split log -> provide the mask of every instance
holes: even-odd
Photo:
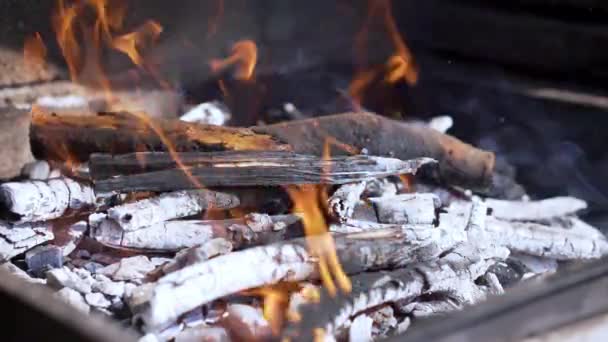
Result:
[[[292,215],[276,216],[272,217],[264,214],[251,214],[241,219],[219,220],[186,220],[162,222],[134,231],[125,231],[113,220],[104,220],[91,230],[92,237],[101,243],[109,247],[161,252],[174,252],[186,248],[204,244],[216,238],[222,238],[230,242],[235,249],[258,244],[272,243],[283,239],[288,233],[287,228],[299,222],[299,217]]]
[[[19,175],[23,166],[34,160],[31,151],[29,139],[30,123],[30,116],[28,112],[12,108],[0,108],[0,127],[2,127],[2,131],[0,134],[0,158],[3,162],[0,165],[0,179],[9,179]]]
[[[53,239],[54,235],[53,236],[52,226],[48,223],[27,223],[22,225],[12,226],[4,222],[0,222],[0,262],[6,261],[36,246],[44,243]]]
[[[511,201],[492,199],[486,199],[487,206],[492,209],[493,216],[499,219],[518,221],[539,221],[546,220],[557,217],[563,217],[568,215],[572,215],[579,211],[587,208],[587,204],[585,201],[571,197],[556,197],[537,201]]]
[[[436,221],[435,209],[439,208],[441,204],[438,197],[431,193],[414,193],[410,194],[402,194],[394,196],[389,196],[369,199],[376,210],[379,222],[383,223],[404,224],[432,224]]]
[[[324,144],[328,138],[361,150],[365,148],[369,154],[383,156],[392,156],[404,160],[422,157],[427,157],[435,159],[439,162],[439,169],[440,177],[447,183],[473,188],[480,188],[490,185],[494,167],[495,158],[493,153],[480,150],[457,139],[426,127],[414,126],[392,120],[369,113],[347,113],[265,126],[257,126],[252,128],[255,132],[273,135],[293,146],[295,152],[321,155]],[[344,151],[337,150],[336,153],[343,155]]]
[[[69,178],[57,178],[44,181],[33,181],[13,182],[5,183],[0,185],[0,212],[4,218],[14,222],[23,222],[44,221],[58,218],[65,215],[67,211],[79,211],[89,209],[96,205],[96,198],[93,189],[87,185],[73,180]]]
[[[293,154],[288,152],[224,152],[224,158],[188,167],[186,171],[179,167],[166,170],[117,177],[95,181],[95,189],[99,192],[122,191],[167,191],[199,188],[201,184],[208,187],[269,186],[296,184],[344,184],[368,179],[393,175],[416,173],[421,166],[433,162],[432,158],[421,158],[404,161],[396,159],[361,155],[349,157],[336,157],[329,159],[323,159],[314,156]],[[136,155],[131,155],[131,160],[137,160]]]
[[[274,138],[263,134],[257,134],[246,128],[230,128],[190,123],[177,120],[168,120],[154,119],[127,113],[112,113],[94,116],[57,116],[42,112],[34,112],[32,118],[31,135],[30,135],[33,152],[37,159],[65,161],[86,161],[92,153],[105,153],[120,154],[141,151],[168,151],[170,146],[176,151],[258,150],[280,151],[289,150],[288,146],[277,142]]]
[[[132,231],[162,223],[169,220],[186,217],[198,214],[207,209],[231,209],[239,206],[239,199],[235,196],[230,194],[200,189],[202,190],[176,191],[177,192],[164,193],[159,196],[145,199],[134,202],[116,206],[108,209],[107,216],[109,220],[113,220],[116,225],[126,231]]]
[[[137,294],[143,298],[135,301],[142,304],[132,308],[144,322],[146,331],[158,331],[182,314],[198,306],[224,296],[247,289],[277,283],[281,281],[301,281],[316,276],[315,267],[318,258],[309,253],[306,248],[306,239],[302,238],[244,250],[223,255],[185,268],[160,278],[157,283],[146,285]],[[349,274],[356,274],[368,270],[400,267],[415,261],[429,257],[430,253],[421,252],[422,247],[410,249],[406,247],[408,239],[400,230],[393,229],[367,233],[340,235],[335,237],[336,251],[345,271]],[[225,272],[237,266],[241,272]],[[189,300],[179,300],[185,297]]]

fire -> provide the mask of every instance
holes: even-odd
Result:
[[[322,207],[323,200],[324,196],[321,187],[314,185],[304,185],[288,187],[287,190],[294,203],[294,212],[300,215],[304,226],[309,249],[311,254],[318,259],[318,268],[322,283],[330,295],[336,295],[338,286],[343,292],[350,293],[352,286],[350,280],[342,268],[337,255],[334,242],[331,235],[328,231],[328,227]]]
[[[149,20],[136,31],[117,37],[112,40],[112,45],[115,49],[124,53],[133,61],[133,63],[139,66],[144,66],[144,60],[138,49],[139,48],[148,46],[150,43],[156,41],[163,30],[161,25],[153,20]]]
[[[45,65],[47,50],[45,46],[39,33],[37,31],[33,36],[27,37],[24,44],[24,61],[26,65],[33,68],[37,68],[42,67]]]
[[[392,84],[400,81],[404,81],[411,85],[415,84],[418,79],[418,69],[415,64],[413,56],[406,44],[399,31],[392,13],[390,0],[370,0],[367,20],[362,29],[357,35],[356,40],[357,55],[360,59],[359,64],[366,65],[365,52],[369,38],[369,31],[372,25],[373,19],[379,19],[383,23],[383,27],[387,34],[395,52],[389,57],[382,68],[378,68],[359,70],[354,77],[349,87],[349,95],[361,105],[363,93],[367,87],[375,81],[381,78],[387,83]]]
[[[257,61],[257,52],[258,54],[256,43],[250,40],[242,40],[233,45],[231,56],[220,60],[212,60],[209,65],[214,72],[222,72],[227,68],[233,66],[235,67],[235,78],[241,80],[248,80],[252,79]]]

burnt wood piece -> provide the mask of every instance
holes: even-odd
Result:
[[[218,158],[208,158],[209,154],[200,153],[198,157],[191,154],[182,159],[182,154],[173,155],[179,159],[186,160],[187,170],[174,166],[170,169],[145,173],[114,177],[95,181],[95,189],[100,192],[119,191],[166,191],[198,188],[202,185],[210,187],[221,186],[235,187],[240,186],[270,186],[296,184],[343,184],[372,178],[415,173],[422,165],[433,162],[428,157],[405,161],[396,159],[361,155],[349,157],[341,156],[325,159],[314,156],[297,154],[289,152],[233,152],[229,151],[222,154],[210,154]],[[96,156],[90,165],[92,174],[99,175],[105,167],[112,167],[106,157]],[[147,165],[161,165],[166,166],[172,156],[156,154],[158,163],[148,161]],[[134,155],[118,157],[119,161],[129,160],[128,164],[133,165],[138,158],[145,158],[145,155],[133,154]],[[97,163],[102,159],[104,163]],[[128,172],[133,171],[125,167]]]
[[[30,116],[28,112],[12,108],[0,108],[0,127],[2,127],[2,131],[0,135],[0,160],[3,160],[0,164],[0,179],[8,179],[19,175],[22,168],[26,163],[33,161],[30,145],[28,138],[29,134]]]
[[[289,146],[280,143],[268,135],[257,134],[247,128],[231,128],[185,122],[177,120],[154,119],[129,113],[114,113],[92,116],[59,116],[37,111],[33,113],[30,138],[34,154],[38,159],[63,161],[67,160],[86,161],[92,153],[111,153],[115,154],[150,151],[169,151],[168,144],[174,151],[265,150],[275,151],[290,150]]]
[[[295,121],[265,126],[257,126],[252,128],[255,132],[272,135],[292,145],[295,152],[301,153],[321,155],[326,139],[331,139],[358,149],[366,149],[370,155],[390,156],[405,160],[422,157],[435,158],[439,163],[439,171],[441,179],[449,183],[478,189],[490,185],[494,168],[495,160],[494,154],[474,147],[455,138],[429,128],[411,125],[389,119],[370,113],[361,113],[348,113],[332,115],[319,118]],[[344,154],[345,150],[335,149],[335,153]]]

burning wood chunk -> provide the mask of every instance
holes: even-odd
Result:
[[[0,135],[0,157],[3,161],[0,165],[0,179],[9,179],[19,175],[23,166],[34,160],[30,147],[29,135],[30,129],[30,114],[25,111],[12,108],[0,108],[0,127],[2,127],[2,131]]]
[[[31,138],[33,153],[38,159],[64,161],[68,160],[87,161],[92,153],[109,153],[116,154],[151,151],[181,151],[254,150],[279,151],[290,150],[289,146],[279,143],[271,136],[255,133],[249,129],[202,125],[175,120],[162,120],[126,113],[120,113],[91,116],[55,116],[41,112],[35,112],[32,117]]]
[[[226,186],[273,186],[293,184],[342,184],[395,175],[415,173],[422,166],[433,162],[432,158],[421,158],[404,161],[396,159],[361,155],[349,157],[322,158],[285,152],[225,152],[208,154],[180,154],[172,156],[168,154],[153,154],[158,163],[147,162],[145,169],[161,168],[161,170],[138,174],[134,174],[105,179],[109,175],[107,170],[111,170],[115,175],[133,171],[132,167],[141,158],[146,159],[145,155],[137,155],[121,156],[118,160],[122,165],[113,162],[110,156],[95,156],[90,165],[92,174],[95,179],[95,187],[98,192],[123,191],[167,191],[199,188],[201,184],[209,187]],[[188,167],[186,171],[180,166],[175,166],[175,158]]]
[[[177,253],[174,259],[162,267],[163,274],[167,274],[197,263],[202,262],[217,256],[226,254],[232,251],[233,245],[228,240],[221,238],[216,238],[197,246],[185,249]]]
[[[179,191],[161,194],[160,196],[141,200],[134,202],[116,206],[108,209],[107,213],[107,217],[125,231],[132,231],[174,219],[190,216],[201,213],[204,209],[231,209],[239,206],[239,200],[236,196],[229,194],[220,192],[205,190],[191,190],[189,191]]]
[[[408,224],[432,224],[436,220],[435,209],[440,207],[441,204],[439,198],[433,194],[427,193],[417,193],[413,194],[405,194],[369,199],[374,206],[378,215],[378,218],[381,223]]]
[[[345,184],[339,187],[328,200],[328,204],[330,212],[333,216],[343,221],[346,219],[351,218],[354,212],[356,205],[361,201],[361,196],[366,189],[367,182],[356,182],[358,183]]]
[[[85,184],[77,182],[69,178],[59,178],[46,181],[33,181],[13,182],[5,183],[0,185],[0,204],[6,217],[13,222],[25,222],[44,221],[58,218],[66,214],[68,210],[76,211],[89,209],[95,206],[96,202],[96,198],[93,189]]]
[[[490,184],[494,167],[495,158],[493,153],[480,150],[457,139],[430,128],[418,126],[392,120],[369,113],[346,113],[317,118],[287,122],[273,125],[253,127],[253,131],[272,135],[277,137],[293,146],[295,152],[301,153],[321,155],[324,144],[328,138],[360,150],[364,148],[372,155],[389,156],[405,160],[414,158],[425,157],[433,158],[439,162],[439,172],[443,180],[450,184],[455,184],[473,188],[482,188]],[[339,154],[345,152],[337,150]]]
[[[36,246],[51,240],[54,238],[52,227],[49,223],[29,223],[20,225],[12,226],[4,222],[0,221],[0,261],[6,261]]]
[[[558,217],[562,217],[574,214],[579,211],[587,208],[587,203],[579,199],[571,197],[556,197],[537,201],[511,201],[491,199],[486,199],[487,206],[492,209],[492,215],[499,219],[515,221],[540,221]]]
[[[126,232],[112,220],[105,220],[99,223],[92,231],[92,236],[101,243],[110,247],[162,251],[176,251],[185,248],[203,244],[217,238],[223,238],[230,242],[234,248],[240,248],[248,245],[273,242],[281,239],[285,236],[287,227],[298,222],[299,218],[293,215],[287,215],[271,217],[267,215],[253,214],[241,219],[219,220],[192,220],[170,221],[155,224],[140,230]]]

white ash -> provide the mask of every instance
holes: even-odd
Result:
[[[59,289],[66,287],[74,290],[80,293],[85,294],[91,293],[93,285],[95,281],[88,272],[82,270],[74,271],[65,266],[64,267],[47,271],[46,276],[48,285],[54,288]]]
[[[395,334],[399,335],[400,334],[404,334],[411,325],[411,321],[410,317],[406,317],[400,322],[399,322],[395,331]]]
[[[0,220],[0,262],[8,260],[31,249],[48,241],[52,240],[54,236],[51,224],[45,222],[27,223],[19,225],[11,225]]]
[[[271,334],[270,323],[264,318],[262,310],[249,305],[241,304],[229,304],[225,314],[222,319],[223,325],[229,327],[231,331],[238,331],[239,336],[246,340],[262,340],[269,337]]]
[[[96,199],[93,190],[90,186],[77,182],[69,178],[59,178],[46,181],[33,181],[13,182],[5,183],[0,185],[0,201],[4,207],[11,215],[16,217],[14,221],[19,223],[51,220],[62,216],[69,210],[79,210],[94,207],[96,203]]]
[[[106,308],[110,307],[111,303],[110,301],[106,299],[104,295],[101,293],[89,293],[85,295],[85,300],[89,306],[95,307],[98,308]]]
[[[175,338],[175,342],[198,342],[202,341],[209,342],[230,342],[230,338],[226,329],[222,327],[210,326],[197,326],[195,327],[189,327],[180,332]]]
[[[128,281],[136,283],[141,283],[148,273],[155,269],[158,264],[153,262],[146,256],[132,256],[134,257],[123,258],[118,262],[107,266],[101,269],[97,270],[97,273],[106,276],[115,281]]]
[[[420,318],[438,315],[446,314],[454,311],[461,310],[463,306],[449,298],[445,298],[444,300],[413,302],[402,308],[403,312],[408,314],[415,318]]]
[[[21,172],[22,174],[31,180],[44,180],[48,179],[51,171],[50,166],[48,162],[42,160],[38,160],[27,164],[24,166]]]
[[[531,255],[515,253],[510,256],[510,258],[516,260],[522,264],[531,272],[535,274],[548,274],[556,272],[558,268],[558,264],[557,260],[549,258],[545,258]]]
[[[432,224],[436,220],[435,209],[440,207],[441,204],[438,197],[431,193],[416,193],[412,194],[402,194],[394,196],[389,196],[369,199],[377,211],[379,222],[383,223],[408,224]]]
[[[387,337],[390,331],[396,328],[398,323],[397,319],[395,317],[393,308],[391,306],[385,305],[369,314],[374,323],[372,328],[372,332],[373,336],[378,337]]]
[[[482,277],[485,279],[490,294],[495,295],[499,295],[504,294],[504,289],[495,273],[489,272],[488,272]]]
[[[111,280],[107,277],[101,274],[95,274],[94,278],[96,282],[92,286],[92,290],[98,292],[102,293],[108,296],[122,297],[125,293],[125,287],[126,283],[123,281],[116,282]]]
[[[373,341],[372,334],[372,330],[373,320],[369,316],[365,314],[361,314],[356,317],[351,323],[349,330],[348,340],[351,342],[369,342]]]
[[[82,294],[68,287],[65,287],[55,293],[54,296],[59,299],[70,305],[80,311],[87,314],[90,312],[90,307],[85,300]]]
[[[162,267],[164,275],[170,273],[191,265],[205,261],[217,256],[226,254],[231,252],[233,247],[231,242],[222,238],[215,238],[201,245],[185,249],[177,253],[174,259]]]
[[[427,125],[429,127],[442,133],[445,133],[453,126],[454,122],[452,117],[450,116],[444,115],[446,116],[439,116],[435,117],[430,120],[429,121]]]
[[[36,99],[36,105],[50,109],[55,109],[78,108],[88,108],[89,104],[88,99],[82,96],[78,95],[70,94],[71,95],[55,96],[42,96]]]
[[[499,219],[517,221],[538,221],[545,220],[557,217],[562,217],[574,214],[579,211],[587,208],[587,203],[579,199],[571,197],[556,197],[537,201],[512,201],[492,199],[486,199],[486,203],[492,210],[492,215]]]
[[[206,190],[188,190],[164,193],[159,196],[113,207],[108,210],[108,218],[115,221],[124,231],[132,231],[174,219],[186,217],[201,213],[204,210],[209,208],[224,209],[228,209],[236,207],[240,204],[237,197],[230,194]]]
[[[73,224],[68,228],[68,240],[62,247],[61,245],[63,256],[67,256],[73,252],[76,248],[78,244],[88,229],[88,225],[86,221],[80,221]]]
[[[190,110],[180,117],[180,120],[188,122],[194,122],[202,124],[216,125],[221,126],[225,124],[231,117],[228,107],[219,101],[208,102],[202,103],[190,109]]]
[[[367,182],[360,182],[342,185],[332,194],[328,201],[329,212],[335,217],[341,220],[352,217],[355,207],[359,202],[362,195],[366,188]]]

